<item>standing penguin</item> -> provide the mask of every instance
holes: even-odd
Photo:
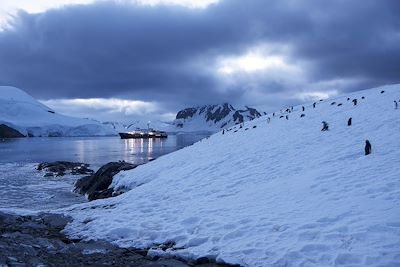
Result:
[[[351,126],[352,124],[352,118],[351,116],[348,120],[348,126]]]
[[[302,105],[302,111],[306,110],[305,109],[304,105],[303,107]]]
[[[371,154],[371,148],[372,150],[371,146],[371,142],[370,144],[369,140],[364,141],[366,142],[365,147],[365,155],[367,155]]]
[[[313,106],[314,109],[316,107],[316,103],[314,101]]]
[[[328,131],[329,130],[329,126],[327,122],[323,121],[322,122],[323,126],[321,130],[322,131]]]
[[[352,101],[355,107],[356,104],[357,106],[357,99],[353,99]]]
[[[225,131],[223,128],[222,136],[223,134],[224,136]]]
[[[396,100],[394,101],[395,105],[395,109],[398,109],[398,104]]]

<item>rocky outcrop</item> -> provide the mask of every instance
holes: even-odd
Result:
[[[0,138],[21,138],[26,136],[24,135],[18,131],[4,124],[0,124]]]
[[[149,249],[120,248],[104,241],[84,241],[77,239],[70,239],[61,232],[72,219],[56,214],[41,214],[33,216],[20,216],[7,214],[0,212],[0,266],[117,266],[178,267],[201,266],[205,267],[228,266],[228,265],[215,264],[205,258],[201,258],[196,261],[190,262],[186,262],[176,259],[169,259],[147,256]]]
[[[226,117],[228,116],[231,111],[235,110],[232,105],[228,104],[229,103],[225,103],[221,106],[212,106],[207,109],[207,114],[206,119],[207,121],[211,121],[215,123],[220,121]]]
[[[75,184],[74,192],[86,195],[89,201],[99,199],[111,197],[116,195],[113,189],[108,187],[111,185],[114,176],[121,171],[124,171],[132,169],[138,166],[138,165],[133,164],[122,161],[120,162],[112,162],[108,163],[100,168],[97,172],[90,176],[86,176],[78,180]]]
[[[57,176],[55,177],[66,175],[64,174],[81,175],[90,175],[94,173],[94,171],[88,168],[89,164],[64,161],[58,161],[54,162],[47,162],[41,163],[37,166],[37,170],[46,172],[44,176],[46,177],[53,176]]]
[[[176,119],[185,119],[193,117],[196,113],[197,112],[197,108],[188,108],[184,109],[178,112],[176,116]]]

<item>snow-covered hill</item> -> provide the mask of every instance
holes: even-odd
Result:
[[[177,113],[175,121],[173,123],[177,130],[182,131],[208,131],[215,132],[220,130],[223,128],[227,128],[236,124],[252,120],[261,116],[261,114],[255,109],[247,107],[242,110],[237,110],[231,105],[227,103],[220,105],[208,105],[192,108],[187,108],[182,110]]]
[[[200,142],[118,175],[112,186],[132,189],[117,197],[71,207],[63,211],[75,219],[65,230],[71,236],[88,239],[105,239],[122,246],[151,247],[168,242],[175,245],[165,251],[154,249],[151,254],[175,255],[188,258],[207,257],[244,266],[400,266],[400,109],[395,110],[393,100],[400,100],[400,85],[394,85],[354,93],[317,103],[315,109],[310,102],[302,112],[300,107],[295,107],[288,118],[272,117],[269,123],[266,116],[247,122],[243,128],[235,126],[230,131],[220,132]],[[364,146],[366,138],[372,143],[372,154],[364,156]],[[329,123],[329,131],[321,132],[321,120]],[[347,121],[351,116],[353,125],[347,127]],[[356,107],[352,102],[353,98],[359,99]]]
[[[20,89],[8,86],[0,86],[0,124],[4,124],[20,132],[25,135],[34,136],[98,136],[113,135],[117,134],[113,128],[93,120],[76,118],[62,115],[39,102],[29,95]]]

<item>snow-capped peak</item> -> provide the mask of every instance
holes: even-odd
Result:
[[[214,131],[247,121],[252,120],[261,116],[261,114],[255,109],[247,107],[242,110],[238,110],[228,103],[225,103],[220,105],[205,105],[197,107],[187,108],[182,110],[177,113],[176,118],[173,124],[177,127],[183,130],[209,130]]]

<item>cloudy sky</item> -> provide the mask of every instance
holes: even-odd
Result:
[[[71,115],[96,118],[102,120],[129,121],[140,117],[168,120],[181,108],[205,104],[229,102],[237,106],[250,105],[265,111],[273,111],[286,106],[356,90],[400,82],[400,1],[396,0],[225,0],[136,0],[101,1],[79,0],[0,0],[0,84],[19,87],[56,110]]]

